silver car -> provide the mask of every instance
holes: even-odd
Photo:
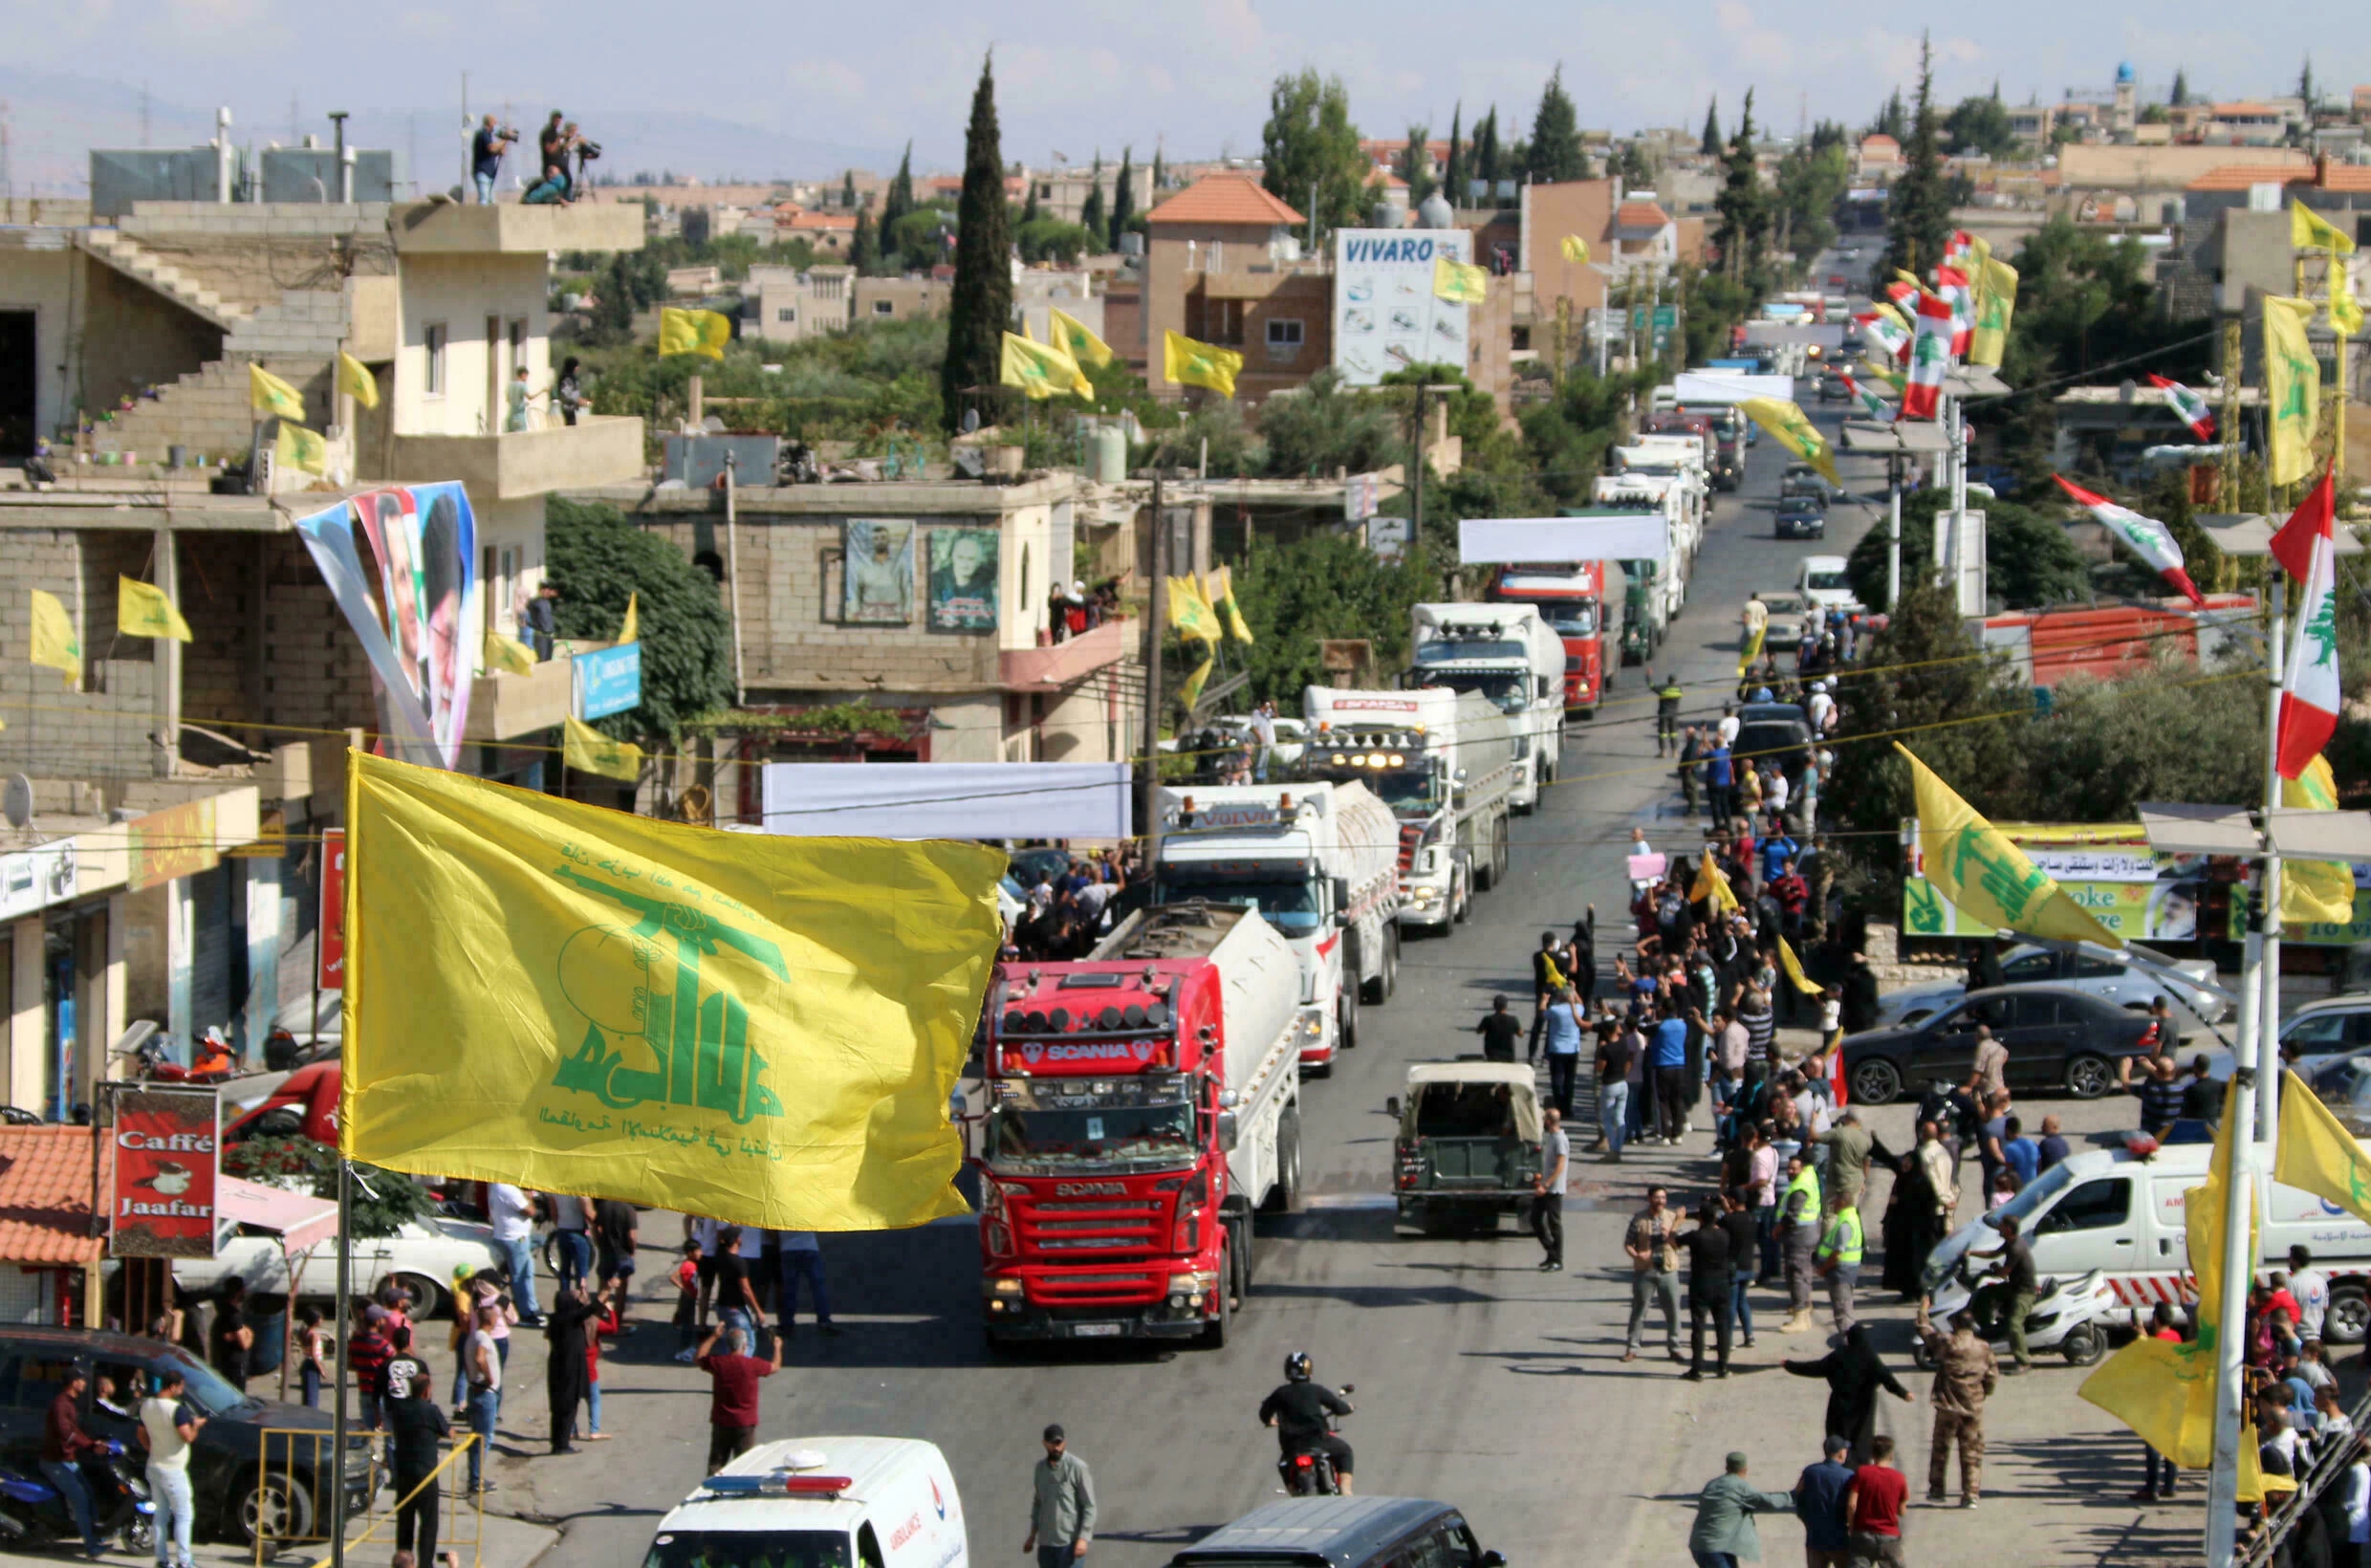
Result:
[[[2158,995],[2167,995],[2174,1003],[2177,1021],[2186,1034],[2191,1023],[2206,1027],[2220,1021],[2230,1010],[2225,999],[2199,987],[2217,983],[2215,967],[2206,959],[2177,959],[2133,943],[2129,950],[2200,984],[2163,980],[2123,964],[2079,952],[2066,953],[2029,945],[2013,946],[2001,955],[2004,984],[2049,983],[2070,987],[2110,999],[2135,1011],[2144,1011]],[[1882,996],[1878,1007],[1879,1027],[1890,1028],[1916,1023],[1956,1001],[1966,991],[1964,978],[1909,986]]]

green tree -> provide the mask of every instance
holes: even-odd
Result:
[[[2195,663],[2169,657],[2106,681],[2077,677],[2056,686],[2051,715],[2024,731],[2024,789],[2018,814],[2027,819],[2087,822],[2135,820],[2142,800],[2202,804],[2250,800],[2260,795],[2264,772],[2263,697],[2260,683],[2245,679],[2203,680]],[[2166,737],[2179,735],[2182,744],[2167,746]]]
[[[1407,143],[1403,163],[1404,177],[1407,181],[1409,207],[1413,209],[1439,188],[1429,151],[1429,126],[1419,122],[1408,127]]]
[[[848,260],[859,276],[876,276],[884,272],[879,231],[869,207],[859,210],[855,229],[851,236]]]
[[[1150,189],[1147,207],[1158,204],[1166,184],[1165,170],[1162,148],[1157,143],[1156,154],[1151,169]]]
[[[1263,187],[1313,219],[1320,246],[1333,229],[1358,226],[1363,205],[1367,163],[1360,148],[1360,134],[1350,118],[1347,91],[1338,76],[1321,80],[1314,69],[1279,76],[1272,87],[1271,112],[1263,130]]]
[[[1944,121],[1944,130],[1955,153],[1980,153],[1995,159],[2005,156],[2016,144],[2007,111],[1996,95],[1964,98]]]
[[[1752,282],[1762,277],[1764,249],[1772,222],[1770,196],[1761,186],[1754,142],[1751,90],[1748,91],[1736,130],[1724,156],[1724,185],[1714,201],[1719,223],[1714,233],[1728,277],[1736,282]]]
[[[1522,171],[1530,183],[1540,184],[1581,180],[1589,177],[1589,163],[1581,144],[1575,103],[1561,84],[1559,62],[1545,86],[1535,115]]]
[[[1266,445],[1265,468],[1270,476],[1291,478],[1330,476],[1338,468],[1354,473],[1374,471],[1403,460],[1406,445],[1391,405],[1385,399],[1343,388],[1336,372],[1321,370],[1299,391],[1272,398],[1260,406],[1260,433]]]
[[[1906,142],[1910,133],[1909,122],[1899,88],[1895,88],[1882,107],[1878,116],[1869,128],[1869,134],[1889,136],[1899,142]]]
[[[2177,67],[2167,100],[2168,104],[2173,107],[2186,107],[2189,99],[2186,72],[2183,68]]]
[[[2033,609],[2085,598],[2092,586],[2088,563],[2053,513],[2007,500],[1978,500],[1970,508],[1986,512],[1986,554],[1990,592],[2011,610]],[[1947,492],[1937,486],[1903,496],[1902,556],[1904,578],[1930,573],[1937,515],[1947,503]],[[1873,610],[1887,610],[1888,559],[1885,523],[1882,519],[1855,547],[1848,557],[1848,572],[1857,597]]]
[[[1040,216],[1039,199],[1037,193],[1038,182],[1033,177],[1027,182],[1027,189],[1024,206],[1017,224],[1024,227],[1036,221]]]
[[[1320,642],[1329,639],[1371,639],[1380,669],[1403,668],[1410,634],[1412,605],[1431,597],[1438,573],[1421,542],[1403,563],[1381,563],[1357,535],[1330,532],[1310,534],[1296,543],[1253,551],[1233,572],[1237,599],[1257,639],[1248,651],[1251,695],[1292,705],[1306,686],[1324,683]]]
[[[630,598],[637,598],[642,652],[642,705],[596,725],[618,739],[655,734],[673,742],[689,720],[730,708],[733,698],[731,631],[716,582],[663,535],[642,532],[613,505],[572,501],[556,495],[547,500],[547,577],[561,592],[555,619],[560,636],[597,640],[615,638]]]
[[[1942,167],[1937,119],[1933,103],[1930,49],[1923,34],[1920,76],[1909,141],[1905,147],[1905,166],[1889,189],[1887,207],[1888,248],[1880,269],[1881,275],[1899,270],[1918,272],[1939,262],[1951,227],[1950,191]]]
[[[2309,117],[2315,109],[2317,101],[2316,87],[2309,50],[2304,55],[2298,79],[2298,95]]]
[[[1015,231],[1014,238],[1025,263],[1054,261],[1068,266],[1082,255],[1095,253],[1101,248],[1102,240],[1081,225],[1066,223],[1047,213],[1020,226]]]
[[[1645,187],[1654,185],[1655,173],[1641,142],[1635,139],[1622,142],[1616,151],[1610,171],[1622,179],[1626,187]]]
[[[844,171],[841,198],[843,210],[854,210],[859,205],[857,192],[854,182],[854,172],[852,167]]]
[[[1848,135],[1846,127],[1840,122],[1822,120],[1815,123],[1812,133],[1810,144],[1815,151],[1824,150],[1831,147],[1847,150]]]
[[[1136,214],[1133,190],[1132,147],[1123,146],[1123,158],[1116,183],[1114,202],[1109,226],[1109,249],[1115,250],[1119,248],[1120,236],[1128,230]]]
[[[1700,141],[1700,154],[1708,159],[1720,157],[1724,148],[1724,141],[1720,134],[1717,117],[1717,94],[1708,102],[1708,109]]]
[[[222,1157],[225,1173],[269,1186],[306,1186],[316,1198],[335,1200],[337,1195],[337,1151],[333,1147],[301,1136],[253,1138],[226,1146]],[[358,1240],[394,1236],[409,1222],[428,1219],[436,1209],[426,1186],[409,1175],[358,1163],[352,1166],[349,1232]]]
[[[1502,156],[1494,104],[1488,113],[1477,124],[1475,135],[1474,178],[1485,183],[1485,205],[1495,205],[1497,198],[1497,184],[1503,176]]]
[[[1781,161],[1776,173],[1776,199],[1782,229],[1781,247],[1799,256],[1808,256],[1831,244],[1837,233],[1835,211],[1850,184],[1851,164],[1843,147],[1838,143],[1821,143],[1816,139],[1794,147]]]
[[[967,136],[966,161],[959,203],[955,273],[947,318],[947,349],[942,371],[942,421],[948,431],[959,427],[965,407],[977,401],[984,423],[993,423],[1009,400],[1000,392],[966,390],[998,387],[1003,336],[1011,318],[1013,292],[1010,265],[1011,241],[1004,191],[1004,168],[995,103],[991,54],[984,63],[973,99]]]
[[[910,167],[912,143],[908,141],[882,206],[881,227],[884,232],[916,207]]]
[[[1447,197],[1453,207],[1464,207],[1469,204],[1467,183],[1466,153],[1461,142],[1462,105],[1461,100],[1453,108],[1452,123],[1443,178]]]
[[[1094,158],[1088,192],[1080,207],[1079,226],[1096,238],[1094,248],[1100,249],[1101,238],[1107,227],[1106,210],[1100,179],[1101,162],[1098,148]]]

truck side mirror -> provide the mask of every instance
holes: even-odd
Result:
[[[1397,1121],[1402,1116],[1400,1097],[1396,1096],[1387,1097],[1385,1104],[1386,1115]]]
[[[1331,895],[1335,910],[1338,915],[1350,906],[1352,901],[1349,878],[1331,878]]]
[[[1238,1140],[1238,1129],[1236,1114],[1233,1110],[1222,1110],[1218,1115],[1216,1133],[1217,1143],[1221,1152],[1230,1154],[1235,1151]]]

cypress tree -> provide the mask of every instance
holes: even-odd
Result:
[[[1148,205],[1158,205],[1160,194],[1165,184],[1165,172],[1162,149],[1157,145],[1155,160],[1152,165]]]
[[[1123,159],[1117,180],[1109,230],[1110,249],[1118,250],[1121,234],[1126,231],[1134,216],[1132,148],[1123,145]]]
[[[1477,126],[1475,141],[1475,178],[1485,183],[1487,203],[1495,204],[1497,184],[1502,177],[1501,153],[1494,104]]]
[[[1932,102],[1930,54],[1923,36],[1921,73],[1903,174],[1892,184],[1887,202],[1888,249],[1881,270],[1888,274],[1896,269],[1915,272],[1937,264],[1951,228],[1949,189],[1942,167],[1937,116]]]
[[[2178,66],[2167,99],[2170,107],[2186,107],[2188,101],[2188,92],[2186,71]]]
[[[841,200],[844,210],[854,210],[858,205],[857,193],[853,178],[853,167],[844,172]]]
[[[914,210],[915,205],[910,169],[911,143],[909,140],[884,201],[880,228],[885,232],[901,218]]]
[[[1078,222],[1091,237],[1091,246],[1103,246],[1106,223],[1104,200],[1102,194],[1100,177],[1101,163],[1098,149],[1094,159],[1091,174],[1090,189],[1082,204]]]
[[[947,344],[942,370],[942,420],[948,430],[958,429],[966,404],[976,398],[984,423],[992,423],[1008,400],[1000,391],[967,392],[965,388],[995,388],[999,381],[1002,335],[1009,329],[1012,309],[1011,249],[991,55],[985,59],[972,102],[959,206],[954,281],[949,299]]]
[[[1465,153],[1461,143],[1462,101],[1453,108],[1452,124],[1447,159],[1443,173],[1447,197],[1453,207],[1468,205],[1467,186],[1468,176],[1465,166]]]
[[[1559,62],[1544,90],[1534,120],[1524,173],[1535,184],[1574,181],[1587,177],[1587,160],[1581,148],[1576,106],[1561,85]]]
[[[1720,134],[1717,117],[1717,95],[1708,103],[1700,142],[1700,153],[1707,158],[1718,157],[1723,153],[1724,142]]]
[[[880,233],[869,207],[861,207],[858,212],[856,226],[851,239],[848,259],[859,276],[872,276],[881,273]]]
[[[1403,170],[1408,188],[1408,202],[1411,209],[1416,208],[1437,189],[1439,184],[1429,155],[1429,127],[1424,123],[1409,126]]]

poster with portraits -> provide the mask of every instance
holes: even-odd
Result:
[[[1000,533],[995,529],[939,528],[929,534],[928,628],[935,631],[974,632],[994,631],[998,623]]]
[[[840,617],[843,622],[909,625],[913,617],[914,580],[913,537],[916,525],[910,520],[850,519],[843,524],[844,567]]]

